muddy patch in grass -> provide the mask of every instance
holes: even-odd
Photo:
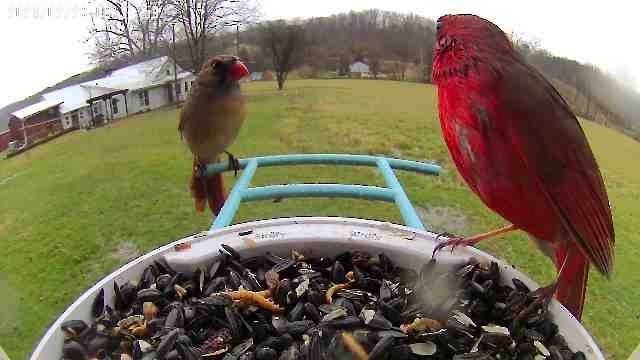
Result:
[[[437,233],[446,232],[457,235],[466,235],[469,228],[468,219],[464,212],[458,209],[449,207],[430,207],[428,208],[416,207],[418,214],[420,218],[428,229]]]
[[[137,247],[134,243],[125,241],[118,243],[116,247],[110,252],[110,256],[115,259],[119,260],[120,262],[125,263],[136,258],[141,254]]]
[[[11,175],[7,177],[0,179],[0,185],[4,185],[15,179],[17,177],[23,173],[17,173],[12,175]]]

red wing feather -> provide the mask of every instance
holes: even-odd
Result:
[[[501,119],[512,149],[519,154],[527,169],[528,175],[535,178],[562,220],[567,231],[598,270],[605,274],[609,274],[613,264],[614,233],[611,213],[604,183],[595,159],[584,133],[578,121],[562,98],[551,84],[533,68],[523,62],[516,62],[503,69],[501,78],[496,83],[498,101],[497,114]]]

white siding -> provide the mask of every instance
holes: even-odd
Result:
[[[73,126],[72,121],[72,115],[71,113],[67,113],[62,116],[62,125],[65,130],[70,128]]]
[[[166,84],[165,85],[141,90],[135,90],[127,92],[127,98],[129,110],[129,114],[133,114],[150,110],[169,104]],[[148,106],[144,102],[144,97],[140,95],[145,93],[143,92],[146,91],[148,95]]]
[[[355,73],[368,73],[370,70],[368,65],[362,62],[356,62],[350,65],[350,72]]]
[[[129,114],[134,114],[140,111],[141,106],[140,105],[139,95],[140,91],[138,90],[131,90],[125,95],[127,96],[128,108]]]
[[[121,118],[126,116],[126,112],[125,99],[123,94],[119,94],[117,95],[112,97],[112,102],[114,98],[115,99],[117,103],[115,109],[112,105],[111,108],[112,114],[114,119],[116,119]],[[119,111],[115,112],[116,108]]]
[[[79,122],[80,129],[81,128],[89,128],[91,125],[91,115],[89,111],[89,107],[87,106],[78,110]]]
[[[167,90],[166,86],[161,86],[148,89],[149,93],[149,97],[150,109],[153,109],[169,104]]]
[[[178,83],[180,87],[180,91],[178,95],[178,100],[182,102],[186,100],[191,90],[191,84],[195,79],[194,75],[191,77],[186,77],[188,78],[178,80]]]
[[[64,129],[68,129],[75,126],[73,119],[74,115],[78,116],[77,117],[77,128],[89,128],[91,125],[91,115],[89,111],[89,107],[85,105],[85,107],[62,114],[62,123]]]
[[[135,90],[128,92],[127,97],[128,105],[130,114],[133,114],[149,110],[151,107],[144,104],[142,95],[145,90]],[[149,93],[149,89],[145,91]],[[150,96],[149,98],[149,104],[150,106]]]

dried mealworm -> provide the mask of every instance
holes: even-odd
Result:
[[[268,299],[271,295],[271,291],[267,290],[256,292],[244,290],[241,290],[228,293],[234,301],[241,301],[250,303],[272,312],[279,312],[283,310],[279,306]]]
[[[326,293],[326,302],[329,304],[333,303],[332,302],[332,297],[334,293],[338,290],[345,289],[349,287],[350,286],[347,282],[346,284],[337,284],[328,289]]]
[[[368,360],[368,355],[366,351],[360,343],[350,333],[346,332],[342,332],[342,336],[343,342],[346,348],[359,360]]]

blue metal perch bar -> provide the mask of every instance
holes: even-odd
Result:
[[[239,160],[240,169],[244,170],[233,187],[223,207],[211,226],[211,230],[221,228],[230,224],[233,220],[241,202],[282,198],[319,197],[333,198],[333,197],[377,200],[396,203],[406,226],[425,231],[425,228],[397,178],[393,170],[402,170],[431,175],[439,175],[440,167],[436,165],[422,162],[363,155],[331,154],[297,154],[295,155],[285,155],[265,156]],[[293,165],[320,165],[348,165],[377,167],[384,177],[387,187],[337,184],[296,184],[276,185],[248,188],[258,167]],[[206,175],[229,171],[229,166],[227,162],[208,165],[205,171]]]

